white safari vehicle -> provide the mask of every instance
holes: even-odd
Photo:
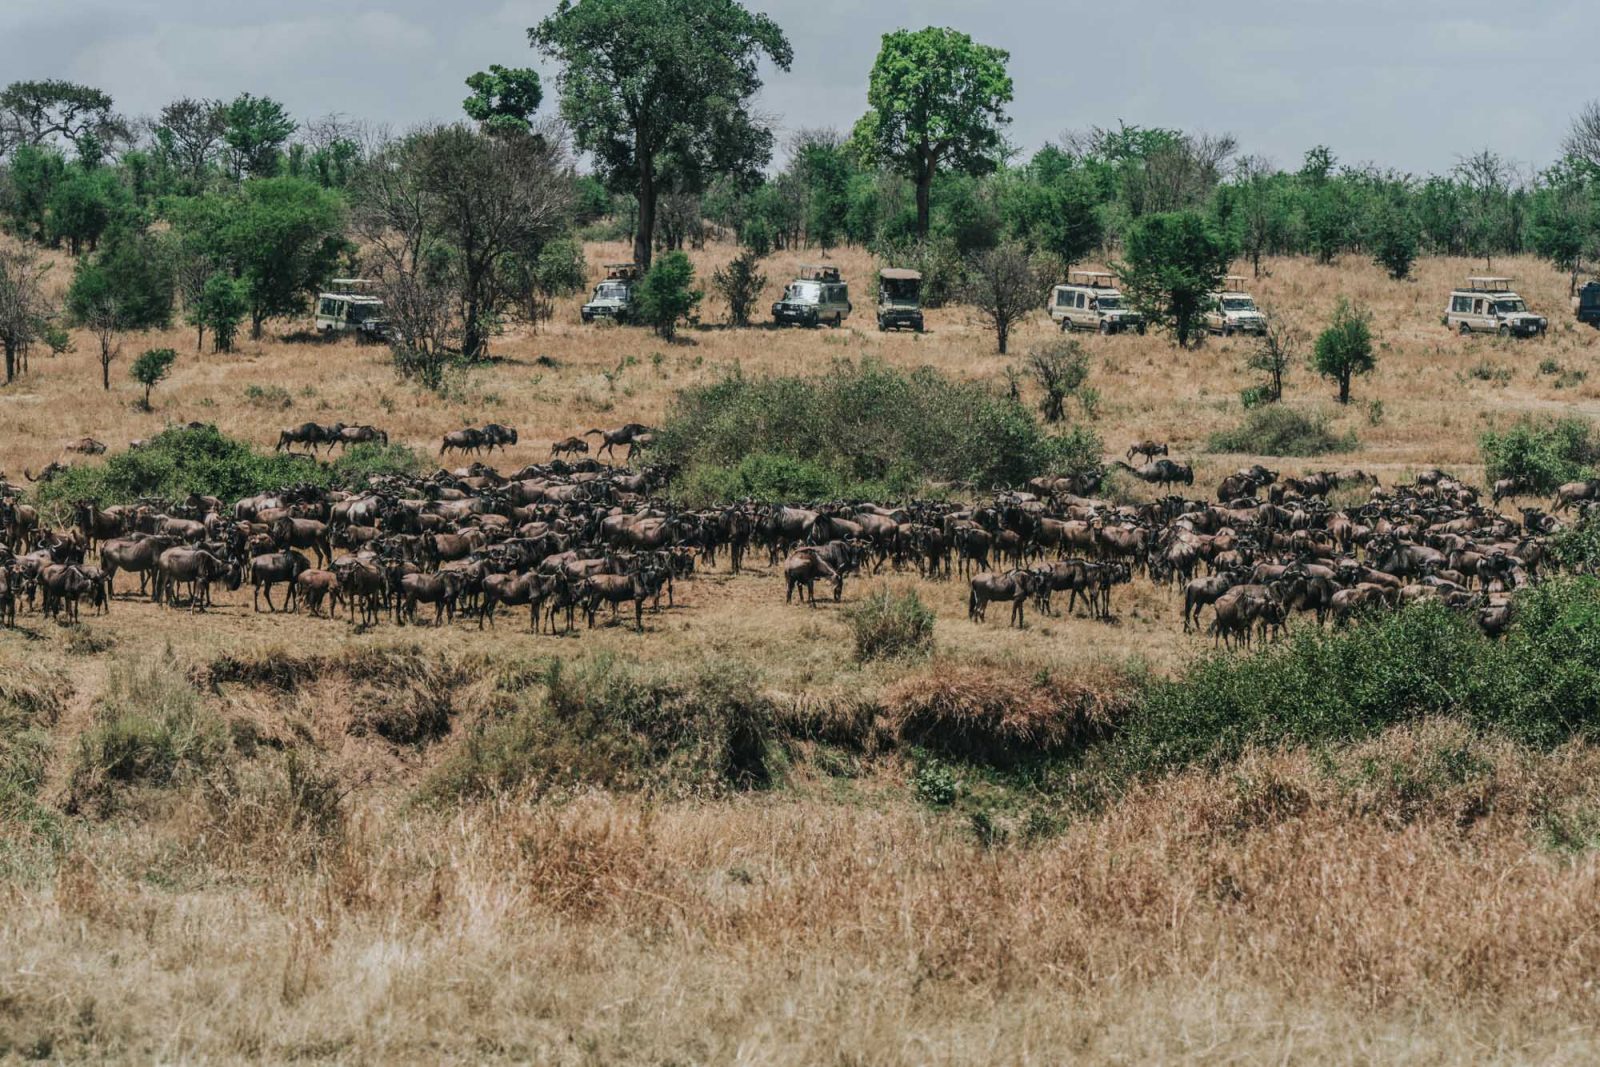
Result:
[[[1470,277],[1463,288],[1453,289],[1442,321],[1444,325],[1454,328],[1464,335],[1474,332],[1493,332],[1503,336],[1529,337],[1543,334],[1548,327],[1548,319],[1529,311],[1525,302],[1511,287],[1511,279],[1504,277]]]
[[[381,340],[387,336],[387,322],[384,317],[384,302],[370,293],[372,283],[366,279],[336,278],[331,281],[332,291],[322,292],[318,296],[314,327],[325,337],[346,333],[356,334],[360,339]]]
[[[1205,326],[1210,332],[1224,336],[1240,333],[1261,335],[1266,332],[1267,320],[1257,307],[1251,295],[1244,291],[1245,278],[1237,276],[1228,276],[1225,280],[1223,291],[1212,293],[1213,306],[1204,316]]]
[[[1095,330],[1105,335],[1131,329],[1143,334],[1146,328],[1143,316],[1125,307],[1120,293],[1115,287],[1113,274],[1097,271],[1069,271],[1067,284],[1053,287],[1050,299],[1049,314],[1063,332],[1074,330]]]

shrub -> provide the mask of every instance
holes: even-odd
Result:
[[[845,617],[853,632],[855,655],[859,661],[926,655],[934,649],[935,613],[925,605],[913,589],[896,596],[886,588],[881,588],[845,612]]]
[[[1373,350],[1372,317],[1369,311],[1341,297],[1330,325],[1318,336],[1314,348],[1312,364],[1319,375],[1334,380],[1339,386],[1338,400],[1342,405],[1349,402],[1351,381],[1354,376],[1367,374],[1376,368],[1376,358]]]
[[[405,446],[362,445],[352,448],[331,463],[318,463],[280,453],[259,453],[243,442],[222,434],[213,425],[194,428],[170,428],[150,440],[144,447],[116,453],[102,466],[73,468],[39,487],[38,502],[58,514],[73,500],[89,499],[103,506],[148,497],[179,499],[191,493],[214,495],[227,500],[303,482],[324,486],[363,484],[369,475],[381,473],[412,473],[422,468],[420,459]]]
[[[145,389],[142,401],[142,410],[150,411],[150,393],[154,386],[166,378],[176,357],[176,351],[170,348],[148,349],[138,357],[130,368],[130,376]]]
[[[716,383],[679,392],[654,449],[656,461],[672,475],[674,494],[697,468],[732,469],[754,456],[781,457],[829,473],[841,486],[862,485],[912,486],[924,480],[959,480],[985,485],[1018,484],[1043,472],[1063,456],[1063,446],[1045,435],[1035,418],[1021,404],[978,383],[955,381],[925,367],[909,374],[871,359],[856,363],[840,359],[826,375],[748,379],[736,372]],[[715,485],[703,472],[691,475],[701,490]],[[1067,442],[1071,450],[1083,445],[1082,435]]]
[[[728,303],[731,325],[744,326],[749,324],[751,310],[769,280],[758,268],[761,256],[755,250],[745,250],[733,259],[726,267],[718,269],[713,275],[713,286]]]
[[[1493,481],[1506,478],[1519,479],[1536,493],[1549,493],[1562,483],[1591,476],[1593,465],[1600,460],[1600,442],[1592,438],[1592,424],[1583,418],[1572,417],[1556,420],[1523,418],[1504,432],[1488,431],[1481,435],[1479,445],[1488,480]]]
[[[959,779],[950,768],[936,760],[929,760],[918,766],[914,774],[913,789],[919,800],[932,807],[942,808],[952,806],[958,798],[960,789]]]
[[[95,724],[79,738],[68,785],[68,809],[77,813],[92,804],[105,807],[118,787],[136,784],[164,786],[209,768],[224,754],[228,743],[223,723],[205,708],[199,695],[169,659],[113,665],[106,692],[95,711]]]
[[[636,293],[641,321],[653,327],[658,334],[669,340],[674,338],[679,321],[691,319],[704,293],[693,288],[694,274],[692,265],[686,253],[674,251],[661,256],[651,267],[639,284]]]
[[[1218,453],[1239,453],[1270,456],[1306,457],[1355,450],[1360,444],[1354,431],[1341,435],[1331,429],[1326,415],[1320,412],[1309,414],[1279,404],[1251,408],[1242,423],[1233,429],[1211,434],[1207,450]]]
[[[1047,423],[1060,422],[1065,416],[1065,404],[1068,398],[1080,396],[1089,376],[1089,356],[1077,340],[1063,337],[1034,347],[1028,355],[1028,369],[1044,393],[1040,403],[1040,412]]]
[[[251,384],[246,387],[244,394],[246,402],[254,407],[270,409],[285,410],[292,406],[293,400],[287,389],[277,384],[265,386]]]

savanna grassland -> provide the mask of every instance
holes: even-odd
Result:
[[[868,1064],[1123,1062],[1592,1062],[1599,1042],[1600,751],[1582,737],[1496,729],[1485,710],[1384,719],[1354,741],[1259,747],[1145,773],[1119,766],[1106,738],[1136,711],[1144,688],[1186,676],[1211,643],[1182,633],[1174,595],[1141,579],[1117,591],[1115,622],[1031,617],[1025,630],[967,622],[964,585],[890,574],[848,583],[843,606],[786,607],[782,582],[759,555],[743,576],[718,568],[678,584],[670,611],[564,638],[532,635],[514,610],[496,626],[396,627],[252,612],[247,589],[194,616],[127,599],[71,628],[25,614],[0,640],[0,1054],[23,1060]],[[930,310],[928,334],[878,334],[870,322],[870,257],[838,251],[858,312],[841,331],[728,330],[717,300],[671,345],[643,330],[580,326],[572,298],[546,327],[497,338],[494,361],[431,393],[397,381],[381,348],[300,340],[290,322],[228,356],[197,354],[187,331],[126,336],[106,394],[89,334],[0,394],[0,468],[16,481],[86,434],[115,448],[194,419],[269,449],[280,427],[309,420],[375,424],[430,455],[445,431],[493,420],[521,431],[501,469],[546,459],[550,441],[595,427],[665,419],[677,390],[724,376],[823,372],[833,359],[876,359],[1007,387],[1006,369],[1055,334],[1041,314],[1014,337],[1008,357],[963,307]],[[1432,464],[1481,482],[1478,434],[1525,416],[1600,411],[1600,334],[1570,324],[1566,278],[1529,258],[1495,262],[1553,327],[1527,343],[1453,336],[1438,324],[1448,287],[1481,264],[1426,258],[1407,283],[1351,257],[1331,267],[1276,259],[1251,287],[1259,302],[1315,333],[1343,294],[1372,308],[1380,355],[1345,410],[1302,363],[1291,371],[1286,400],[1356,437],[1355,450],[1304,461],[1207,452],[1209,436],[1239,424],[1247,340],[1222,338],[1182,353],[1158,336],[1084,337],[1100,402],[1090,421],[1115,456],[1136,438],[1161,438],[1196,469],[1196,495],[1257,457],[1286,470],[1359,466],[1389,484]],[[933,651],[921,657],[858,663],[844,612],[880,585],[915,590],[936,614]],[[164,345],[181,353],[146,414],[125,368],[139,351]],[[978,758],[938,735],[980,720],[1014,747]],[[769,256],[766,304],[809,253]],[[691,254],[702,280],[734,250],[717,245]],[[628,257],[621,246],[590,245],[590,265]]]

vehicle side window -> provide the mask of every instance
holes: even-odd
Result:
[[[1473,313],[1479,315],[1484,313],[1484,299],[1474,299]]]
[[[1078,309],[1082,309],[1086,307],[1086,294],[1080,292],[1076,294],[1076,306]]]
[[[1056,292],[1056,305],[1059,307],[1071,306],[1071,294],[1063,291]]]
[[[336,316],[335,302],[330,299],[322,299],[320,306],[320,315],[332,317]]]
[[[1456,313],[1464,313],[1470,311],[1470,302],[1469,298],[1459,295],[1453,298],[1452,307],[1452,311]]]

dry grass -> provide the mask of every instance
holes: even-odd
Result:
[[[1434,723],[1331,754],[1257,753],[1225,772],[1169,778],[1090,815],[1023,781],[971,781],[987,831],[974,834],[971,806],[936,815],[914,804],[896,743],[968,731],[985,744],[1070,740],[1115,714],[1124,673],[1174,670],[1206,642],[1182,636],[1172,594],[1140,581],[1116,591],[1114,623],[1031,617],[1025,630],[967,623],[963,582],[916,585],[938,617],[933,661],[856,663],[841,609],[785,607],[775,574],[758,565],[744,575],[702,574],[678,587],[679,608],[647,618],[647,634],[605,624],[572,640],[532,636],[506,615],[499,626],[362,630],[344,622],[251,613],[247,595],[226,595],[203,617],[124,600],[73,630],[23,615],[21,631],[0,632],[0,705],[48,732],[39,804],[59,810],[79,738],[94,727],[117,664],[167,657],[227,729],[227,758],[166,789],[133,782],[111,818],[0,823],[0,1056],[124,1060],[623,1063],[1051,1063],[1083,1061],[1588,1062],[1595,1058],[1600,752],[1582,743],[1540,755]],[[661,418],[675,389],[725,373],[818,371],[836,356],[872,356],[1000,383],[1007,362],[960,308],[930,312],[928,335],[878,335],[863,314],[842,332],[697,329],[671,347],[640,330],[580,328],[573,300],[545,332],[503,337],[499,361],[437,397],[397,383],[378,349],[266,339],[233,356],[195,355],[184,331],[130,338],[105,395],[89,338],[0,394],[0,470],[36,469],[83,433],[119,446],[170,423],[201,419],[265,445],[280,425],[312,419],[372,422],[429,451],[443,431],[491,419],[519,426],[525,443],[502,463],[542,460],[548,440],[594,426]],[[418,789],[474,728],[518,713],[545,663],[607,653],[656,678],[693,677],[709,663],[755,666],[792,760],[784,789],[687,801],[549,785],[464,806],[418,807]],[[1556,324],[1547,340],[1515,344],[1447,335],[1436,310],[1467,261],[1424,261],[1413,284],[1352,259],[1332,269],[1279,260],[1254,288],[1259,299],[1314,330],[1342,292],[1372,305],[1385,350],[1357,400],[1383,399],[1383,418],[1333,409],[1331,389],[1297,367],[1289,401],[1331,411],[1334,432],[1358,431],[1361,450],[1307,465],[1359,465],[1392,478],[1434,462],[1475,474],[1477,432],[1532,411],[1596,413],[1596,334],[1567,325],[1564,279],[1529,259],[1500,265]],[[1250,458],[1201,453],[1209,434],[1239,421],[1245,340],[1180,354],[1155,337],[1088,338],[1108,448],[1142,437],[1168,438],[1206,486]],[[183,353],[152,414],[138,412],[125,364],[157,344]],[[872,264],[849,250],[838,257],[863,304]],[[289,409],[247,403],[249,385],[284,389]],[[764,268],[776,283],[811,253],[775,256]],[[1468,373],[1482,361],[1512,370],[1504,383]],[[718,247],[694,256],[703,275],[732,252]],[[1035,321],[1016,339],[1019,352],[1050,333]],[[1585,381],[1536,371],[1547,357]],[[591,264],[617,258],[619,247],[594,246]],[[847,606],[872,584],[848,583]]]

